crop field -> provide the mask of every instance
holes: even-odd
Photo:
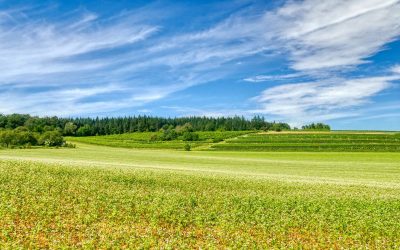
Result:
[[[67,140],[71,140],[75,142],[81,142],[93,144],[98,145],[110,146],[115,147],[134,148],[163,149],[178,149],[182,150],[185,144],[189,143],[194,148],[202,146],[202,147],[210,145],[214,142],[218,142],[226,139],[243,135],[251,133],[251,131],[227,131],[223,132],[196,132],[199,136],[199,140],[197,141],[186,142],[178,139],[179,140],[166,141],[152,140],[152,136],[158,136],[162,134],[161,132],[143,132],[101,136],[75,137],[66,138]]]
[[[89,248],[93,249],[122,248],[240,248],[260,249],[271,248],[364,248],[400,249],[400,152],[276,152],[202,151],[155,150],[108,147],[91,144],[77,143],[77,148],[6,149],[0,150],[0,249],[37,248]]]
[[[103,136],[71,137],[66,139],[73,142],[80,142],[106,146],[131,148],[158,149],[168,149],[183,150],[185,144],[190,144],[193,150],[237,151],[284,151],[337,152],[400,152],[400,135],[393,133],[375,133],[339,132],[326,132],[322,133],[308,132],[303,132],[259,133],[252,131],[228,131],[224,132],[196,132],[199,136],[199,140],[187,142],[182,140],[163,141],[153,140],[150,138],[162,134],[158,132],[146,132]]]
[[[226,143],[212,145],[211,148],[215,150],[228,150],[251,151],[331,151],[338,152],[342,151],[347,152],[355,152],[359,151],[370,152],[400,152],[400,137],[398,134],[382,133],[341,133],[329,132],[326,133],[258,133],[226,140]]]

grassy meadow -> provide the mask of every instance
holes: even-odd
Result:
[[[184,141],[178,138],[174,140],[166,141],[154,140],[151,138],[159,136],[163,133],[161,132],[141,132],[120,134],[100,136],[72,137],[67,137],[67,140],[75,142],[80,142],[113,147],[133,148],[156,149],[175,149],[182,150],[186,144],[190,144],[193,149],[202,149],[207,148],[215,143],[223,141],[230,138],[234,138],[253,133],[255,131],[230,131],[218,132],[220,131],[210,132],[201,131],[195,133],[199,135],[198,141]]]
[[[318,133],[296,132],[287,132],[285,133],[256,133],[231,139],[227,139],[225,143],[212,145],[211,148],[217,150],[221,150],[256,151],[303,151],[342,152],[400,152],[400,135],[394,133],[374,132],[366,133],[344,132],[322,132]]]
[[[170,149],[156,150],[112,147],[76,142],[77,148],[0,149],[0,249],[34,248],[236,248],[400,248],[400,154],[391,152],[261,152],[200,150],[188,152]]]
[[[290,152],[295,151],[302,152],[306,151],[313,152],[400,152],[400,135],[392,132],[363,132],[365,133],[351,131],[345,132],[320,132],[304,131],[298,132],[294,131],[272,132],[240,131],[225,131],[223,132],[195,132],[199,135],[199,139],[195,141],[185,141],[179,138],[168,141],[152,140],[152,137],[159,136],[162,132],[147,132],[133,133],[99,136],[75,137],[66,137],[69,141],[86,143],[105,146],[131,148],[158,149],[168,149],[183,150],[186,144],[190,144],[192,150],[244,151],[273,151]]]

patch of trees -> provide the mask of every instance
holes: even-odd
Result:
[[[61,132],[55,130],[53,131],[46,131],[42,133],[34,132],[30,131],[25,127],[18,127],[12,130],[6,129],[0,130],[0,146],[2,147],[13,148],[18,147],[22,148],[34,146],[47,146],[52,147],[69,146],[71,145],[66,144]]]
[[[28,132],[42,133],[49,131],[56,130],[60,132],[65,136],[80,136],[103,135],[118,134],[136,132],[154,132],[162,130],[165,131],[165,140],[178,136],[171,131],[176,129],[177,134],[180,128],[186,124],[191,124],[191,130],[185,136],[189,141],[194,136],[192,132],[203,131],[232,131],[255,130],[273,130],[277,131],[284,130],[290,130],[290,126],[286,123],[274,122],[269,122],[260,116],[256,116],[249,120],[239,116],[231,117],[194,117],[168,118],[145,116],[122,117],[112,118],[107,117],[101,118],[69,118],[47,117],[40,117],[23,114],[0,115],[0,128],[12,130],[22,126],[27,128]]]
[[[305,130],[322,131],[330,131],[331,129],[329,125],[321,123],[310,123],[312,124],[302,126],[302,129]]]
[[[152,140],[157,140],[166,141],[178,139],[182,139],[184,141],[198,141],[199,139],[199,135],[194,131],[193,127],[190,123],[186,123],[182,126],[178,125],[175,129],[174,127],[170,125],[166,125],[161,128],[162,133],[160,136],[156,136],[156,135],[152,137]]]

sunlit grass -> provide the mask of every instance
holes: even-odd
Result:
[[[400,153],[279,153],[219,152],[190,152],[159,150],[135,150],[79,144],[77,149],[44,149],[0,150],[0,248],[150,248],[269,248],[400,248]]]

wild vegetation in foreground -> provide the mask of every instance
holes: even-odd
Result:
[[[78,148],[6,150],[0,150],[0,248],[147,248],[356,248],[399,249],[400,243],[400,153],[363,153],[239,152],[138,150],[78,144]]]

